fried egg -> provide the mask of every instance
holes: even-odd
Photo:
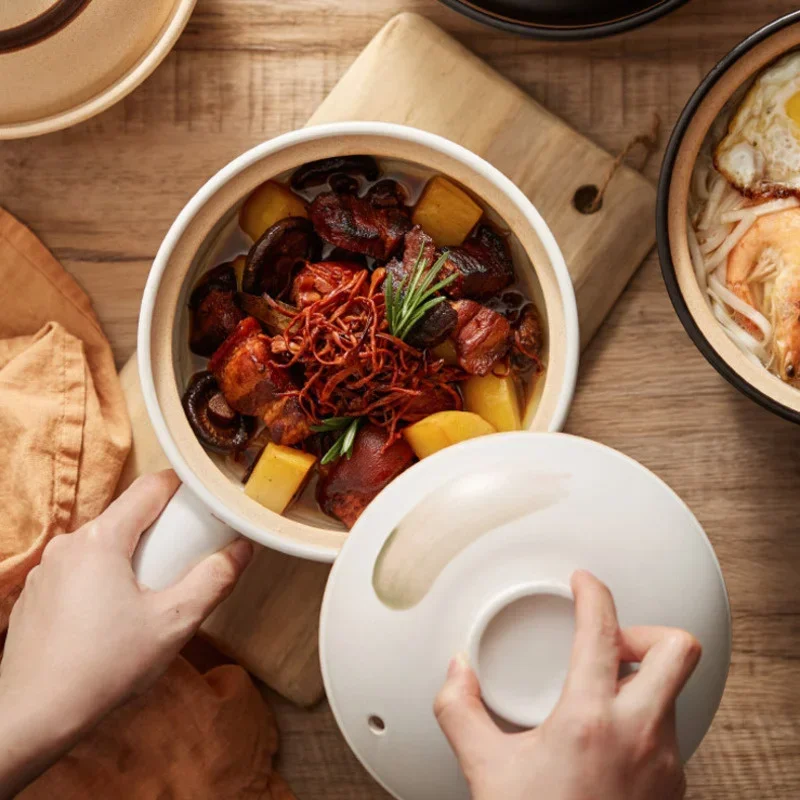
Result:
[[[795,52],[783,58],[759,75],[746,94],[729,124],[727,133],[717,147],[715,153],[715,165],[731,184],[747,196],[756,198],[795,195],[800,196],[800,52]]]

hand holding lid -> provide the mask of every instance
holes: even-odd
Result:
[[[364,765],[385,788],[401,800],[467,800],[470,791],[431,710],[454,654],[469,650],[481,683],[483,702],[499,716],[526,727],[541,723],[556,705],[566,678],[575,616],[568,584],[577,569],[590,569],[614,593],[620,626],[663,626],[686,630],[702,644],[703,658],[678,699],[675,726],[680,757],[687,760],[705,735],[720,701],[730,660],[730,618],[724,583],[708,539],[689,509],[662,481],[634,461],[598,443],[566,435],[518,432],[481,437],[446,449],[420,461],[388,486],[370,505],[354,527],[332,571],[322,607],[320,653],[328,699],[346,739]]]
[[[675,629],[646,627],[620,629],[611,593],[592,574],[578,571],[571,577],[575,598],[576,627],[569,672],[559,703],[540,728],[520,734],[507,734],[499,728],[479,701],[481,687],[463,657],[453,659],[446,684],[436,699],[436,715],[457,756],[470,785],[473,800],[493,800],[497,798],[546,797],[550,800],[570,800],[588,797],[624,797],[628,800],[679,800],[683,795],[685,780],[675,734],[675,700],[699,661],[701,645],[689,634]],[[625,662],[642,662],[638,671],[620,679],[620,666]]]

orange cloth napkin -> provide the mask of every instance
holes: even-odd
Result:
[[[41,243],[28,229],[0,208],[0,287],[5,301],[0,316],[0,440],[4,443],[0,464],[0,507],[5,515],[0,531],[0,632],[8,626],[8,614],[29,570],[38,562],[45,544],[52,536],[76,529],[102,511],[112,494],[131,443],[130,426],[111,351],[86,295]]]
[[[273,716],[243,668],[231,665],[216,667],[203,677],[182,658],[175,661],[166,674],[150,691],[114,712],[89,737],[18,796],[18,800],[86,800],[90,798],[124,800],[295,800],[292,792],[271,766],[279,742]]]
[[[112,353],[86,295],[36,237],[0,207],[0,285],[4,302],[0,322],[0,495],[4,518],[0,531],[0,634],[7,627],[9,613],[30,569],[38,562],[44,546],[52,536],[71,532],[101,512],[111,498],[131,443],[130,425]],[[238,798],[257,800],[292,800],[292,793],[271,767],[277,747],[277,730],[272,715],[244,669],[227,664],[203,675],[180,658],[150,691],[111,714],[93,733],[20,795],[26,800],[77,800],[89,797],[113,797],[117,800],[218,800]]]

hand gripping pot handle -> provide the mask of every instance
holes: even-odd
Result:
[[[136,578],[142,584],[154,590],[161,590],[175,583],[204,558],[222,549],[237,537],[238,533],[212,515],[207,506],[193,493],[182,484],[159,517],[143,535],[133,556],[133,567]]]

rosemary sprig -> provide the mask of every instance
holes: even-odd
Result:
[[[311,430],[315,432],[321,433],[341,430],[348,427],[353,421],[354,417],[330,417],[325,419],[318,425],[311,426]]]
[[[339,431],[339,435],[334,443],[321,460],[321,465],[326,465],[343,456],[351,458],[356,435],[363,418],[358,417],[331,417],[322,421],[319,425],[311,426],[312,431],[320,433]]]
[[[446,250],[435,262],[431,268],[424,254],[424,242],[411,272],[405,277],[399,287],[394,287],[391,275],[387,275],[384,284],[384,294],[387,319],[391,333],[399,339],[403,340],[428,311],[446,299],[444,296],[437,296],[437,292],[454,281],[457,275],[453,274],[434,284],[433,282],[449,256]]]

